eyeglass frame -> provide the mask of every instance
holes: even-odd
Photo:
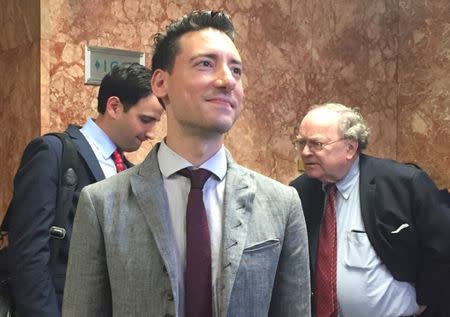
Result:
[[[319,152],[323,150],[325,146],[327,146],[338,142],[344,140],[346,140],[346,138],[340,138],[336,140],[327,142],[322,142],[312,139],[306,139],[298,137],[296,137],[296,138],[293,142],[295,149],[303,151],[303,150],[307,145],[309,149],[309,150],[313,152]]]

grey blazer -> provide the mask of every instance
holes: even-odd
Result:
[[[178,281],[175,264],[175,244],[169,223],[168,201],[158,163],[156,146],[149,154],[143,163],[105,180],[86,187],[81,194],[75,219],[71,243],[63,304],[63,316],[71,317],[106,316],[183,316],[182,301],[184,296],[178,292]],[[259,317],[266,316],[310,316],[310,283],[307,233],[302,208],[297,192],[293,189],[238,165],[227,151],[228,163],[225,186],[222,249],[222,269],[220,273],[218,307],[219,316]]]

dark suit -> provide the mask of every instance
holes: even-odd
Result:
[[[95,155],[87,141],[81,133],[78,127],[71,125],[67,130],[80,156],[81,168],[77,171],[78,182],[73,201],[74,208],[69,213],[67,233],[59,254],[52,258],[50,254],[50,244],[55,243],[55,239],[49,237],[49,229],[54,223],[57,197],[59,191],[62,153],[62,143],[56,136],[48,135],[39,137],[30,142],[25,150],[18,170],[14,180],[14,188],[13,197],[7,212],[7,221],[9,229],[9,269],[11,273],[13,293],[16,303],[18,312],[21,317],[60,316],[70,237],[72,229],[74,213],[82,187],[105,178],[102,170]]]
[[[450,212],[439,205],[438,191],[431,179],[422,171],[415,167],[390,160],[376,158],[361,154],[360,159],[360,200],[362,217],[367,235],[375,251],[396,280],[409,282],[415,284],[418,304],[430,305],[427,315],[434,316],[450,316],[448,309],[448,290],[450,282]],[[310,178],[305,173],[293,181],[290,185],[296,188],[301,198],[307,226],[310,247],[312,272],[314,272],[320,227],[324,208],[324,193],[322,189],[322,184],[319,180]],[[406,223],[410,226],[395,234],[391,233],[401,225]]]

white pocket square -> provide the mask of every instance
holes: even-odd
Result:
[[[402,230],[409,227],[409,224],[405,223],[401,225],[395,230],[390,232],[393,234],[396,234],[400,232]]]

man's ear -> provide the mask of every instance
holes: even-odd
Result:
[[[106,109],[105,114],[106,112],[109,116],[113,118],[117,118],[118,115],[124,111],[123,106],[120,100],[117,96],[112,96],[108,98],[106,105]]]
[[[347,140],[347,158],[349,159],[353,159],[353,158],[358,151],[359,145],[358,141],[356,140]]]
[[[158,69],[154,71],[151,81],[152,91],[155,96],[166,101],[166,99],[168,92],[168,72],[165,71],[161,69]]]

